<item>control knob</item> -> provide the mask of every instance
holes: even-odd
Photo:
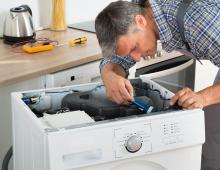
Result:
[[[142,139],[141,137],[136,135],[131,135],[133,136],[130,136],[127,140],[125,144],[125,146],[128,152],[134,153],[135,152],[139,151],[142,146]]]

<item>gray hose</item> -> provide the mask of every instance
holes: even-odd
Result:
[[[2,163],[2,170],[8,170],[8,165],[13,153],[12,148],[12,146],[11,146],[5,156]]]

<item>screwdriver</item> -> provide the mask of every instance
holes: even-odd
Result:
[[[87,38],[85,37],[80,37],[78,38],[77,38],[73,40],[69,40],[68,43],[61,44],[57,44],[55,45],[51,43],[42,43],[38,42],[32,43],[28,43],[22,46],[22,48],[25,52],[30,53],[34,53],[44,51],[52,50],[55,48],[53,47],[63,46],[69,44],[70,46],[74,46],[76,44],[85,44],[87,42]]]
[[[87,42],[87,38],[85,37],[80,37],[78,38],[73,40],[69,40],[68,43],[60,44],[55,45],[58,47],[59,46],[63,46],[69,44],[71,46],[73,46],[77,44],[85,44]]]

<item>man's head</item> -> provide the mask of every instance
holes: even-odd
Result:
[[[144,7],[131,2],[125,1],[117,1],[111,3],[104,9],[99,14],[96,19],[95,24],[96,32],[99,43],[102,49],[103,57],[110,57],[115,54],[122,56],[130,55],[135,61],[139,61],[142,56],[153,55],[156,51],[156,43],[158,36],[156,27],[153,19],[153,15],[149,3],[146,2],[146,6]]]

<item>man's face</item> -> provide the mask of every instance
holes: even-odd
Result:
[[[120,56],[131,56],[134,61],[140,61],[142,57],[155,55],[157,48],[157,39],[154,31],[149,27],[141,27],[143,28],[138,28],[135,32],[131,32],[127,34],[120,37],[117,43],[117,45],[116,54]]]

